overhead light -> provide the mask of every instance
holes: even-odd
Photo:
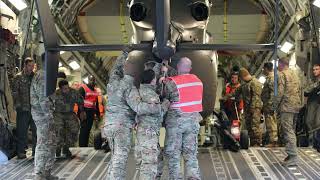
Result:
[[[11,14],[11,12],[14,13],[8,6],[8,5],[4,3],[4,2],[0,0],[0,12],[3,11],[10,11]]]
[[[84,83],[88,84],[89,80],[88,76],[84,78],[83,81]]]
[[[80,65],[75,61],[73,61],[69,63],[69,66],[74,70],[76,70],[80,68]]]
[[[259,81],[260,83],[264,84],[266,80],[266,77],[262,76],[260,76]]]
[[[26,8],[27,6],[27,5],[24,0],[7,0],[13,5],[20,11]]]
[[[318,7],[319,9],[320,7],[320,0],[314,0],[313,5]]]
[[[62,65],[60,61],[59,63],[59,67],[63,66]]]
[[[60,55],[64,54],[66,52],[64,51],[60,51]]]
[[[285,53],[289,53],[290,49],[291,50],[293,46],[293,44],[289,42],[285,42],[281,47],[281,49],[280,50]]]

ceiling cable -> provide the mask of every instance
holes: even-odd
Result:
[[[224,18],[223,22],[224,28],[224,42],[227,42],[228,40],[228,36],[227,21],[227,0],[224,0]]]

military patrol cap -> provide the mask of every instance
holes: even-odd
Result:
[[[246,68],[241,68],[239,72],[240,77],[242,78],[248,76],[250,74]]]

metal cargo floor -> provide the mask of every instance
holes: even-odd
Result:
[[[235,153],[221,149],[207,148],[200,148],[198,157],[203,180],[224,179],[242,179],[244,180],[259,179],[269,180],[274,179],[282,179],[286,180],[293,179],[320,179],[320,153],[311,148],[299,148],[299,158],[300,162],[298,167],[286,168],[281,166],[280,161],[285,157],[284,148],[278,148],[271,149],[263,148],[252,148]],[[60,159],[55,162],[54,174],[58,175],[61,179],[70,179],[85,180],[90,179],[94,180],[103,179],[106,173],[107,164],[110,159],[110,153],[105,153],[102,151],[97,151],[92,148],[76,148],[71,151],[77,155],[71,160],[64,160]],[[33,164],[33,160],[30,158],[23,160],[18,160],[14,158],[7,165],[0,165],[0,180],[9,180],[32,179]],[[133,154],[131,152],[129,159],[127,173],[127,180],[135,179],[136,174],[135,163]],[[168,172],[165,167],[162,179],[168,179]]]

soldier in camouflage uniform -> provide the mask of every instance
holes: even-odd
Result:
[[[196,180],[200,179],[200,171],[197,156],[198,139],[197,138],[200,126],[199,123],[202,119],[199,111],[190,112],[190,113],[183,112],[180,108],[176,108],[171,106],[168,111],[167,115],[165,119],[166,134],[165,143],[165,156],[168,161],[169,177],[170,180],[182,179],[180,169],[180,159],[182,154],[185,164],[186,174],[185,172],[186,179],[191,179]],[[174,104],[180,102],[180,95],[178,89],[178,87],[172,78],[176,78],[180,76],[189,75],[193,75],[190,74],[192,63],[190,59],[186,57],[182,57],[179,61],[177,68],[179,75],[169,78],[165,83],[164,93],[164,97]],[[198,82],[194,83],[198,85],[202,83],[198,78]],[[193,96],[197,96],[199,92],[194,92]],[[202,100],[198,101],[201,102]]]
[[[319,108],[319,100],[320,80],[320,64],[314,64],[313,67],[313,74],[315,78],[315,80],[309,85],[304,89],[304,94],[307,98],[308,96],[307,104],[307,108],[306,119],[307,123],[311,123],[315,126],[312,127],[319,127],[319,116],[314,114],[317,112],[317,108]],[[320,130],[315,128],[313,129],[307,129],[310,131],[314,131],[313,136],[313,148],[315,148],[319,153],[320,151]]]
[[[278,95],[275,100],[274,105],[274,110],[277,110],[280,114],[280,119],[281,127],[284,139],[285,146],[285,150],[288,155],[281,164],[287,166],[292,166],[297,165],[298,159],[295,130],[294,124],[294,119],[299,111],[301,107],[302,103],[301,98],[301,87],[299,78],[295,72],[289,68],[289,59],[286,57],[279,60],[279,68],[280,74],[279,72],[278,87]]]
[[[160,132],[160,128],[162,124],[163,119],[163,115],[167,110],[168,107],[164,107],[163,112],[160,114],[141,115],[137,114],[136,120],[137,126],[137,132],[136,134],[137,138],[136,151],[138,163],[140,166],[140,173],[139,180],[151,179],[155,179],[157,174],[158,162],[158,157],[160,153],[160,150],[158,146]],[[156,82],[157,82],[155,74],[153,70],[150,69],[143,72],[141,78],[141,82],[139,90],[140,97],[143,102],[159,104],[160,100],[159,96],[156,91]]]
[[[241,68],[239,73],[241,79],[244,83],[240,86],[240,88],[236,90],[235,95],[237,100],[242,99],[243,99],[244,103],[244,112],[246,127],[248,131],[250,139],[251,146],[261,146],[262,142],[262,131],[260,127],[261,112],[262,106],[261,95],[262,89],[262,85],[255,77],[251,76],[249,72],[244,68]]]
[[[34,156],[36,141],[36,127],[33,120],[31,115],[30,94],[30,88],[32,79],[34,75],[33,71],[34,65],[34,61],[30,58],[26,58],[24,62],[24,66],[23,71],[19,73],[14,77],[12,87],[12,95],[17,113],[17,117],[16,121],[17,125],[17,137],[18,141],[17,144],[17,148],[18,158],[21,159],[26,158],[25,151],[25,147],[27,147],[28,135],[28,130],[30,125],[32,133],[32,145],[33,143],[32,151]]]
[[[107,89],[108,101],[106,109],[107,111],[105,118],[105,125],[104,129],[111,151],[112,156],[108,166],[107,175],[107,179],[114,180],[121,180],[126,178],[126,165],[131,145],[132,129],[135,123],[135,117],[136,113],[140,115],[147,114],[161,114],[162,104],[149,104],[141,101],[138,90],[134,85],[134,79],[133,74],[136,74],[134,64],[126,60],[129,52],[125,52],[117,58],[115,66],[112,68]],[[130,47],[126,49],[129,51]]]
[[[52,100],[45,96],[45,86],[44,71],[39,69],[35,75],[32,81],[30,90],[31,102],[31,111],[35,124],[37,128],[37,143],[35,155],[34,171],[35,173],[35,180],[43,180],[45,179],[54,180],[59,178],[50,174],[53,167],[55,159],[54,155],[55,153],[56,145],[55,138],[56,140],[53,113],[54,109]],[[42,55],[42,59],[44,62],[44,55]]]
[[[277,126],[276,115],[272,107],[273,103],[274,95],[274,81],[273,68],[273,64],[269,62],[264,64],[264,67],[263,72],[266,77],[266,81],[265,82],[262,90],[261,99],[263,103],[263,107],[262,110],[265,117],[265,121],[267,132],[269,136],[269,144],[265,146],[268,147],[276,147],[277,145],[278,138],[277,131]]]
[[[155,76],[157,80],[156,89],[156,93],[157,91],[158,95],[163,96],[163,91],[164,85],[163,81],[166,77],[170,77],[175,76],[178,74],[176,70],[167,64],[170,63],[166,60],[163,60],[162,64],[155,61],[149,61],[144,64],[145,68],[144,70],[152,69],[155,73]],[[158,161],[157,174],[156,179],[161,179],[162,173],[163,173],[164,163],[164,152],[162,148],[161,149],[160,144],[158,144],[159,153],[158,157]],[[141,157],[138,155],[136,155],[137,162],[141,162]],[[163,127],[163,123],[158,125],[160,125],[160,127],[159,128]],[[165,114],[164,113],[162,118],[164,118]],[[136,148],[139,148],[137,145]],[[139,163],[138,166],[140,166]]]
[[[59,89],[55,91],[52,97],[55,107],[54,115],[56,131],[57,141],[57,146],[56,155],[58,158],[61,154],[61,149],[63,146],[63,152],[68,158],[72,156],[71,151],[70,153],[69,147],[73,147],[77,141],[80,126],[79,124],[79,120],[77,116],[73,111],[74,104],[78,104],[78,112],[81,116],[79,117],[84,117],[83,103],[84,103],[83,99],[79,92],[69,87],[68,81],[64,80],[60,80],[58,83]]]

